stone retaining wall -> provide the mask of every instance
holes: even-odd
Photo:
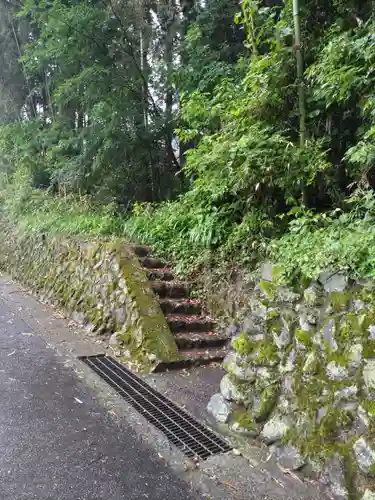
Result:
[[[2,235],[0,242],[0,267],[22,283],[26,284],[39,294],[41,298],[61,307],[77,322],[86,326],[88,330],[116,344],[120,355],[125,356],[141,369],[151,370],[160,362],[178,359],[177,346],[154,294],[150,287],[147,277],[132,249],[122,241],[89,240],[85,241],[72,238],[25,233],[2,220],[0,224]]]
[[[212,396],[207,409],[221,424],[227,424],[231,431],[250,439],[257,438],[267,445],[282,467],[292,470],[316,470],[321,480],[330,485],[337,499],[375,499],[375,440],[375,282],[350,283],[344,274],[323,273],[317,282],[293,289],[282,283],[281,268],[264,264],[261,279],[255,288],[249,304],[249,315],[241,325],[231,325],[232,336],[232,349],[224,361],[225,374],[220,385],[220,392]]]

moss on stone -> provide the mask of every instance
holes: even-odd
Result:
[[[283,323],[290,331],[294,331],[298,322],[298,317],[294,311],[290,309],[284,309],[280,315],[281,318]]]
[[[266,366],[270,365],[274,365],[279,360],[277,348],[273,343],[269,342],[263,342],[259,347],[256,352],[256,360],[258,364]]]
[[[345,315],[341,324],[340,333],[340,337],[347,341],[356,338],[362,338],[367,331],[368,327],[372,320],[372,314],[367,312],[361,313],[350,312]]]
[[[302,344],[307,347],[310,347],[312,344],[312,337],[311,332],[307,332],[306,330],[298,329],[296,329],[295,334],[297,340]]]
[[[344,292],[332,291],[330,298],[330,304],[333,312],[337,313],[348,310],[350,306],[351,298],[351,293],[350,291]]]
[[[266,319],[266,335],[268,339],[273,339],[273,334],[280,334],[283,328],[283,324],[279,315]]]
[[[260,398],[260,402],[259,407],[255,413],[254,412],[254,417],[256,422],[263,422],[268,418],[275,406],[278,398],[279,388],[278,384],[274,384],[265,388],[262,392]]]
[[[256,341],[251,339],[247,333],[243,332],[233,341],[233,346],[236,352],[237,352],[241,355],[244,356],[248,355],[252,353],[261,345],[261,341]]]
[[[234,416],[234,420],[241,428],[245,429],[250,432],[256,432],[258,429],[256,424],[254,420],[250,414],[248,412],[239,410],[235,412]]]
[[[151,289],[146,274],[140,265],[138,259],[127,251],[118,249],[117,242],[115,249],[121,252],[120,266],[122,274],[125,280],[128,293],[134,300],[134,305],[137,310],[138,318],[135,322],[134,327],[142,331],[142,347],[144,351],[155,356],[158,361],[164,361],[177,360],[179,357],[177,346],[158,303]],[[129,325],[131,320],[128,315],[128,319]]]
[[[350,416],[343,409],[335,407],[332,404],[325,406],[325,414],[318,423],[317,418],[317,409],[306,413],[306,417],[304,423],[292,429],[286,437],[286,441],[297,446],[301,451],[304,456],[320,460],[324,463],[332,456],[338,453],[341,456],[349,454],[351,446],[351,442],[344,442],[340,441],[340,436],[345,430],[351,422]]]
[[[272,268],[272,282],[277,285],[282,285],[285,281],[285,268],[281,265],[273,265]]]
[[[317,374],[319,366],[319,362],[318,357],[315,351],[311,351],[306,358],[303,368],[303,373],[313,375]]]
[[[358,290],[356,296],[354,297],[360,300],[361,300],[367,304],[375,304],[375,290],[369,288],[365,286],[361,286]]]
[[[149,370],[158,362],[178,359],[179,355],[175,341],[148,281],[147,277],[138,260],[122,240],[116,239],[109,241],[104,239],[83,241],[78,238],[66,238],[62,235],[47,236],[43,241],[39,233],[23,232],[2,220],[2,230],[9,236],[0,242],[0,260],[14,277],[35,290],[46,299],[65,308],[69,312],[86,318],[96,332],[107,336],[118,329],[125,335],[128,348],[141,367]],[[124,310],[124,324],[118,323],[116,311]]]
[[[350,357],[348,353],[348,352],[337,351],[333,351],[328,347],[326,347],[326,353],[325,361],[329,363],[333,362],[337,365],[342,367],[347,368],[349,367]]]
[[[277,285],[275,283],[268,281],[262,280],[259,282],[259,286],[268,300],[273,300],[275,297]]]
[[[369,415],[375,419],[375,402],[373,399],[369,398],[365,398],[362,402],[362,405],[365,410],[369,413]]]
[[[363,347],[363,355],[365,359],[375,358],[375,339],[370,339],[368,338],[364,340]]]
[[[273,321],[277,319],[280,315],[278,310],[274,309],[271,309],[267,311],[266,321],[272,322]]]

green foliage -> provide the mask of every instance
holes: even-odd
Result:
[[[290,230],[278,240],[274,240],[270,248],[271,257],[283,263],[288,275],[292,276],[299,272],[309,278],[316,278],[320,272],[327,269],[335,270],[346,270],[352,278],[369,277],[375,278],[375,233],[374,229],[375,205],[375,197],[373,191],[354,196],[349,200],[354,207],[348,212],[337,209],[328,213],[318,214],[310,210],[302,209],[293,213],[294,217],[289,226]]]
[[[78,197],[70,194],[52,197],[47,191],[38,189],[32,187],[29,173],[25,170],[17,172],[13,183],[8,183],[6,177],[0,184],[0,195],[1,209],[6,213],[8,218],[18,224],[27,232],[44,232],[52,234],[62,233],[72,235],[88,234],[93,235],[121,235],[123,231],[124,220],[115,215],[115,207],[111,205],[99,205],[87,196]]]
[[[273,78],[281,69],[282,61],[277,53],[260,60],[253,60],[244,78],[237,82],[232,79],[222,80],[210,94],[196,91],[183,100],[183,118],[187,128],[179,131],[180,138],[185,142],[199,137],[199,144],[188,152],[184,176],[191,179],[190,189],[175,202],[147,209],[144,213],[136,212],[126,225],[126,230],[130,236],[154,245],[155,249],[179,261],[179,268],[190,272],[213,258],[229,260],[235,258],[240,265],[253,265],[263,252],[267,240],[282,229],[277,215],[283,208],[286,199],[299,199],[303,180],[306,185],[314,184],[317,174],[329,168],[319,142],[310,141],[302,151],[284,134],[271,125],[271,108],[276,108],[280,103],[276,97],[270,100],[274,88]]]
[[[139,32],[144,30],[144,46],[149,43],[144,21],[132,3],[126,2],[114,7],[105,7],[89,0],[78,2],[53,1],[45,8],[44,2],[36,3],[31,0],[25,3],[17,17],[31,19],[33,23],[29,31],[29,43],[22,47],[21,67],[27,80],[30,95],[19,118],[28,118],[0,130],[1,142],[6,142],[6,147],[0,150],[0,169],[14,170],[30,163],[29,167],[37,171],[36,185],[53,186],[56,191],[95,194],[96,199],[106,203],[114,201],[125,208],[134,200],[155,200],[171,196],[178,184],[174,176],[177,167],[173,162],[173,149],[166,162],[165,154],[168,126],[161,107],[150,93],[147,86],[151,73],[146,56],[139,62]],[[156,92],[158,84],[153,82],[153,88]]]
[[[238,2],[231,0],[212,0],[203,7],[197,3],[185,24],[186,36],[182,45],[181,55],[183,64],[177,70],[175,76],[176,83],[180,90],[189,94],[197,90],[201,92],[211,92],[215,86],[223,79],[238,76],[237,60],[246,52],[243,44],[244,33],[240,26],[236,26],[233,21],[235,14],[239,11]]]
[[[116,233],[153,245],[155,251],[175,260],[181,273],[192,273],[204,264],[228,261],[250,269],[266,255],[281,262],[290,276],[300,273],[312,278],[323,268],[346,269],[353,277],[374,276],[373,247],[374,129],[374,59],[373,46],[374,14],[371,2],[306,0],[300,11],[302,50],[306,69],[303,82],[297,81],[293,26],[292,3],[244,1],[241,14],[233,0],[215,0],[202,5],[187,2],[180,8],[162,3],[156,14],[149,4],[100,4],[87,0],[76,2],[27,0],[16,17],[6,7],[7,22],[0,21],[0,47],[13,35],[3,72],[18,77],[12,110],[19,114],[0,128],[0,170],[9,184],[1,195],[5,209],[28,225],[71,232]],[[299,142],[298,84],[302,83],[306,98],[307,118],[306,141]],[[181,161],[172,145],[174,127],[179,135]],[[20,62],[15,57],[15,45],[22,55]],[[1,77],[9,95],[9,81]]]
[[[206,209],[198,207],[194,208],[193,200],[189,200],[188,196],[183,201],[167,202],[156,208],[146,204],[143,210],[138,206],[135,207],[133,216],[125,222],[125,233],[129,238],[144,242],[148,242],[152,244],[156,252],[178,261],[177,271],[183,274],[191,272],[209,259],[211,249],[220,241],[224,239],[227,232],[225,225],[230,223],[220,212],[214,211],[210,212]]]

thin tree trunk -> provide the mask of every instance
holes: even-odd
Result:
[[[256,42],[255,30],[254,17],[254,13],[252,9],[249,14],[249,18],[250,30],[249,36],[252,48],[252,55],[254,56],[258,56],[258,50]]]
[[[305,105],[304,82],[304,67],[302,50],[301,45],[300,27],[299,6],[299,0],[293,0],[293,13],[295,36],[295,50],[297,66],[297,76],[298,94],[300,122],[299,125],[300,143],[301,147],[304,147],[306,139],[306,109]]]
[[[300,15],[299,0],[293,0],[293,14],[295,38],[294,46],[296,58],[297,68],[298,103],[299,111],[299,139],[301,148],[305,148],[306,138],[306,111],[304,85],[304,67],[301,43],[300,26]],[[302,193],[302,199],[305,206],[307,205],[307,196],[305,184],[303,181],[301,189]]]
[[[149,71],[147,59],[150,41],[150,36],[146,29],[150,22],[149,15],[149,11],[146,2],[142,1],[139,5],[140,9],[140,20],[141,20],[139,34],[140,71],[143,77],[143,90],[142,101],[143,123],[145,138],[148,134],[149,130],[149,117],[148,100],[149,90],[148,86],[149,78]],[[151,151],[148,151],[147,168],[147,181],[149,194],[146,195],[146,200],[154,202],[156,200],[153,159],[152,156]]]
[[[173,149],[173,132],[174,128],[173,113],[173,104],[174,92],[172,82],[173,63],[175,38],[180,26],[181,21],[178,14],[175,0],[169,0],[166,4],[168,11],[168,17],[166,27],[164,45],[164,60],[166,72],[165,81],[165,119],[164,117],[166,142],[165,147],[165,162],[167,170],[167,177],[172,176],[173,180],[175,174],[180,168]],[[174,188],[169,179],[165,195],[170,199]]]

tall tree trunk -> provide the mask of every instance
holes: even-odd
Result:
[[[301,43],[300,29],[299,0],[293,0],[293,13],[295,37],[295,51],[297,66],[297,78],[298,92],[299,114],[299,126],[300,146],[304,147],[306,139],[306,109],[305,104],[304,81],[304,67],[302,50]]]
[[[173,103],[174,91],[172,85],[173,62],[175,38],[177,34],[180,25],[179,12],[178,14],[175,0],[169,0],[166,26],[164,44],[164,61],[166,73],[165,80],[165,116],[164,120],[165,126],[165,161],[167,172],[168,192],[166,194],[169,199],[172,195],[173,187],[171,183],[172,179],[168,177],[173,175],[178,171],[179,167],[173,148],[173,132],[174,128],[173,115]]]
[[[299,139],[301,148],[305,148],[306,138],[306,107],[305,102],[304,79],[304,67],[301,43],[300,26],[300,11],[299,0],[293,0],[293,15],[295,36],[294,47],[296,57],[297,69],[298,102],[299,112]],[[307,205],[307,195],[305,183],[302,182],[301,190],[302,194],[302,199],[305,206]]]
[[[195,8],[196,0],[181,0],[182,12],[182,21],[180,27],[180,43],[182,43],[185,39],[190,25],[195,21],[197,14],[197,9]],[[185,191],[185,177],[183,169],[186,163],[186,152],[190,149],[194,147],[194,141],[186,142],[179,140],[179,158],[178,158],[180,169],[180,191]],[[188,63],[186,56],[183,52],[181,55],[181,67],[185,67]],[[181,105],[179,100],[178,105],[180,109]]]
[[[149,122],[150,118],[149,113],[149,65],[147,60],[151,38],[149,31],[152,24],[150,16],[149,6],[147,1],[143,0],[138,4],[140,24],[139,29],[139,65],[142,76],[142,100],[141,104],[142,108],[144,137],[148,137],[149,133]],[[145,155],[145,163],[147,164],[145,176],[146,187],[144,193],[144,198],[148,201],[152,202],[157,201],[155,186],[155,177],[153,156],[150,148]]]

